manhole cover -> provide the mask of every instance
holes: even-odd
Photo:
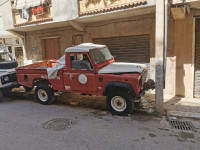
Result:
[[[169,124],[173,127],[172,128],[180,130],[191,131],[195,131],[196,130],[194,126],[193,126],[191,122],[185,121],[173,120],[169,120]]]
[[[72,122],[65,118],[56,118],[58,119],[53,119],[44,123],[43,126],[44,129],[47,129],[55,131],[60,131],[65,130],[71,127],[73,124]]]

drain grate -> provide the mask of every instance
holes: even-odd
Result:
[[[191,122],[185,121],[173,120],[169,120],[169,124],[173,127],[172,128],[180,130],[191,131],[195,131],[196,130],[194,126],[193,126]]]

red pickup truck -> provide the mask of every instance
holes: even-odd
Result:
[[[45,105],[50,104],[54,102],[54,92],[59,91],[87,94],[102,95],[107,97],[106,100],[107,106],[112,113],[118,115],[126,115],[132,112],[134,99],[140,98],[143,95],[145,90],[154,89],[155,85],[154,80],[149,80],[146,82],[147,71],[147,67],[143,64],[129,63],[119,63],[115,62],[114,58],[109,51],[108,47],[104,45],[95,44],[89,43],[85,43],[77,46],[71,47],[66,49],[65,54],[61,59],[57,61],[55,60],[51,61],[51,60],[41,62],[17,68],[16,71],[18,82],[19,84],[24,86],[27,88],[32,88],[36,86],[35,90],[35,94],[37,99],[40,103]]]

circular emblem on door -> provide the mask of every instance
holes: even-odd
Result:
[[[87,79],[86,75],[82,74],[78,77],[79,82],[82,84],[86,84],[87,83]]]

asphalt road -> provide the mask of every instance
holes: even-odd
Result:
[[[50,106],[46,106],[39,104],[33,99],[7,98],[2,102],[0,104],[0,150],[200,150],[200,137],[199,130],[195,131],[184,131],[171,129],[166,118],[164,117],[158,117],[150,116],[144,113],[139,112],[135,112],[128,117],[113,116],[108,112],[104,110],[78,106],[70,106],[72,105],[58,103]],[[199,121],[195,119],[194,123],[197,128],[199,127]]]

